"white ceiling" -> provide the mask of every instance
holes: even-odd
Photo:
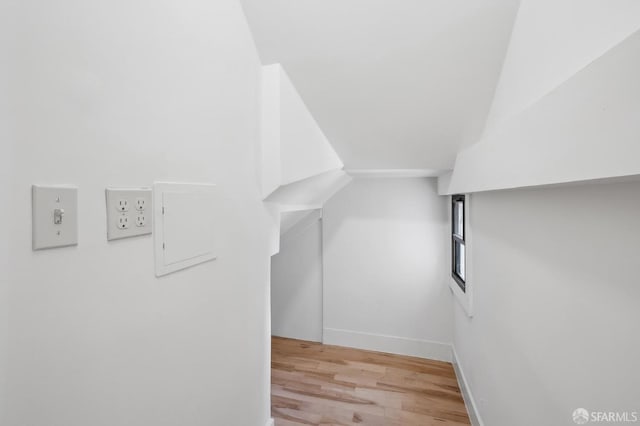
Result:
[[[420,169],[443,170],[452,168],[456,152],[461,145],[474,142],[481,133],[490,106],[519,2],[515,0],[242,0],[263,64],[282,63],[305,102],[348,169]]]

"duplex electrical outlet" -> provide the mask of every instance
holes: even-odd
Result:
[[[146,226],[146,216],[143,214],[138,214],[136,217],[136,226],[138,227],[142,227]]]
[[[150,209],[152,205],[152,192],[150,188],[106,188],[107,226],[107,239],[112,240],[144,235],[152,233],[151,219],[152,215]]]
[[[136,200],[135,207],[137,211],[143,211],[146,209],[147,203],[145,198],[136,198]]]
[[[118,228],[122,230],[125,230],[129,228],[129,218],[127,214],[122,214],[118,219]]]

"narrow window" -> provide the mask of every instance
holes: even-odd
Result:
[[[465,195],[453,195],[452,200],[452,276],[464,293],[466,290],[466,264],[465,241]]]

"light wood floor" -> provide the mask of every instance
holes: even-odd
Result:
[[[310,342],[274,337],[272,341],[272,415],[277,426],[304,425],[372,425],[397,426],[414,425],[427,426],[466,425],[470,424],[452,366],[448,363],[319,344]]]

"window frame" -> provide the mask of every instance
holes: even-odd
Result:
[[[467,272],[467,243],[466,197],[464,194],[457,194],[451,196],[451,273],[452,277],[459,287],[462,292],[466,294],[467,286],[466,280]],[[456,243],[464,247],[464,255],[462,260],[464,263],[464,278],[459,275],[456,270]],[[462,220],[462,236],[455,233],[456,224],[456,205],[461,202],[462,204],[461,208]]]

